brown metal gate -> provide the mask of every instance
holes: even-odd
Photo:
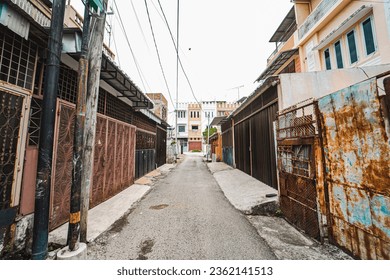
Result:
[[[280,187],[280,207],[286,219],[300,229],[305,231],[310,236],[320,240],[320,230],[318,217],[317,202],[316,177],[315,154],[315,145],[318,134],[316,112],[316,104],[310,101],[296,105],[279,113],[277,123],[278,163]]]
[[[17,207],[14,206],[18,203],[14,200],[17,185],[16,181],[17,171],[19,167],[20,147],[21,143],[20,139],[22,138],[20,133],[22,129],[23,122],[22,117],[25,104],[25,97],[0,90],[0,168],[0,252],[1,257],[2,251],[7,249],[6,246],[11,239],[10,226],[14,221],[17,213]]]
[[[97,120],[93,168],[93,178],[90,197],[90,206],[91,208],[105,201],[133,183],[134,177],[135,139],[135,127],[117,120],[98,114]],[[55,137],[54,163],[51,205],[51,213],[50,228],[53,229],[64,223],[68,220],[69,216],[70,197],[73,147],[74,105],[59,100],[58,109],[58,114]]]

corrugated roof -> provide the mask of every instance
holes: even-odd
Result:
[[[297,28],[294,6],[293,6],[284,19],[271,38],[269,42],[274,42],[278,43],[279,42],[284,42],[288,40],[295,31]]]
[[[125,72],[124,72],[112,61],[103,52],[102,60],[101,75],[101,79],[106,82],[125,97],[126,97],[134,103],[133,108],[140,108],[153,109],[153,103],[135,84],[128,76]]]
[[[264,71],[256,80],[256,82],[263,80],[270,76],[272,76],[275,72],[279,70],[281,66],[282,66],[293,56],[299,53],[298,48],[290,50],[288,50],[280,53],[277,57]]]
[[[210,124],[210,126],[215,126],[220,125],[220,123],[224,118],[225,120],[225,116],[221,116],[219,117],[215,117]]]
[[[25,16],[22,15],[5,3],[0,3],[0,24],[1,24],[7,27],[15,33],[28,41],[28,37],[30,28],[30,24],[28,20],[23,17]]]

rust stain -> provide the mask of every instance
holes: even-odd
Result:
[[[379,239],[378,240],[376,251],[377,259],[380,260],[390,260],[390,243]]]
[[[325,156],[325,165],[326,179],[329,185],[330,207],[333,223],[332,228],[334,241],[340,246],[345,248],[357,257],[364,259],[389,259],[390,221],[389,209],[390,183],[390,152],[389,139],[385,129],[384,115],[376,90],[376,78],[366,82],[364,82],[325,97],[319,100],[320,116]]]

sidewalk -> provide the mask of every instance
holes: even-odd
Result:
[[[207,163],[208,168],[216,180],[225,196],[235,208],[243,213],[251,224],[255,227],[260,236],[266,241],[275,254],[279,259],[288,260],[292,259],[299,260],[348,260],[353,259],[335,246],[328,244],[322,244],[308,237],[289,224],[285,219],[275,216],[278,212],[278,192],[274,189],[241,171],[221,162]]]
[[[127,213],[151,190],[155,180],[159,177],[167,174],[176,166],[173,164],[166,164],[151,172],[143,177],[138,179],[134,184],[108,200],[89,210],[88,217],[88,222],[87,241],[90,242],[96,239],[101,234],[107,230],[118,220]],[[49,243],[66,246],[68,222],[49,233]]]

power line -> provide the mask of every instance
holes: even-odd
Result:
[[[149,23],[151,30],[155,47],[158,58],[159,63],[163,76],[168,92],[170,99],[174,108],[176,107],[173,101],[166,78],[163,66],[162,65],[161,58],[159,52],[159,51],[155,37],[155,36],[152,23],[151,20],[148,7],[147,0],[144,0],[145,5],[148,17]]]
[[[158,0],[159,5],[163,15],[165,23],[168,29],[173,43],[176,51],[178,54],[178,49],[175,41],[173,37],[171,29],[168,22],[164,11],[162,6],[160,2],[160,0]],[[195,100],[200,106],[202,108],[201,104],[200,103],[196,97],[191,83],[189,79],[181,61],[180,56],[178,56],[178,59],[182,70],[188,83],[191,90],[191,92]]]
[[[146,88],[145,85],[144,80],[142,77],[143,76],[141,72],[140,68],[134,53],[127,35],[120,13],[115,0],[113,1],[119,17],[120,24],[122,31],[124,34],[131,53],[138,73],[144,88],[145,93],[146,92]],[[145,80],[146,81],[146,78]]]
[[[143,38],[144,41],[148,49],[150,50],[149,46],[147,42],[145,34],[141,25],[140,22],[137,12],[135,8],[132,0],[130,0],[132,8],[136,18],[137,22],[142,34]]]

